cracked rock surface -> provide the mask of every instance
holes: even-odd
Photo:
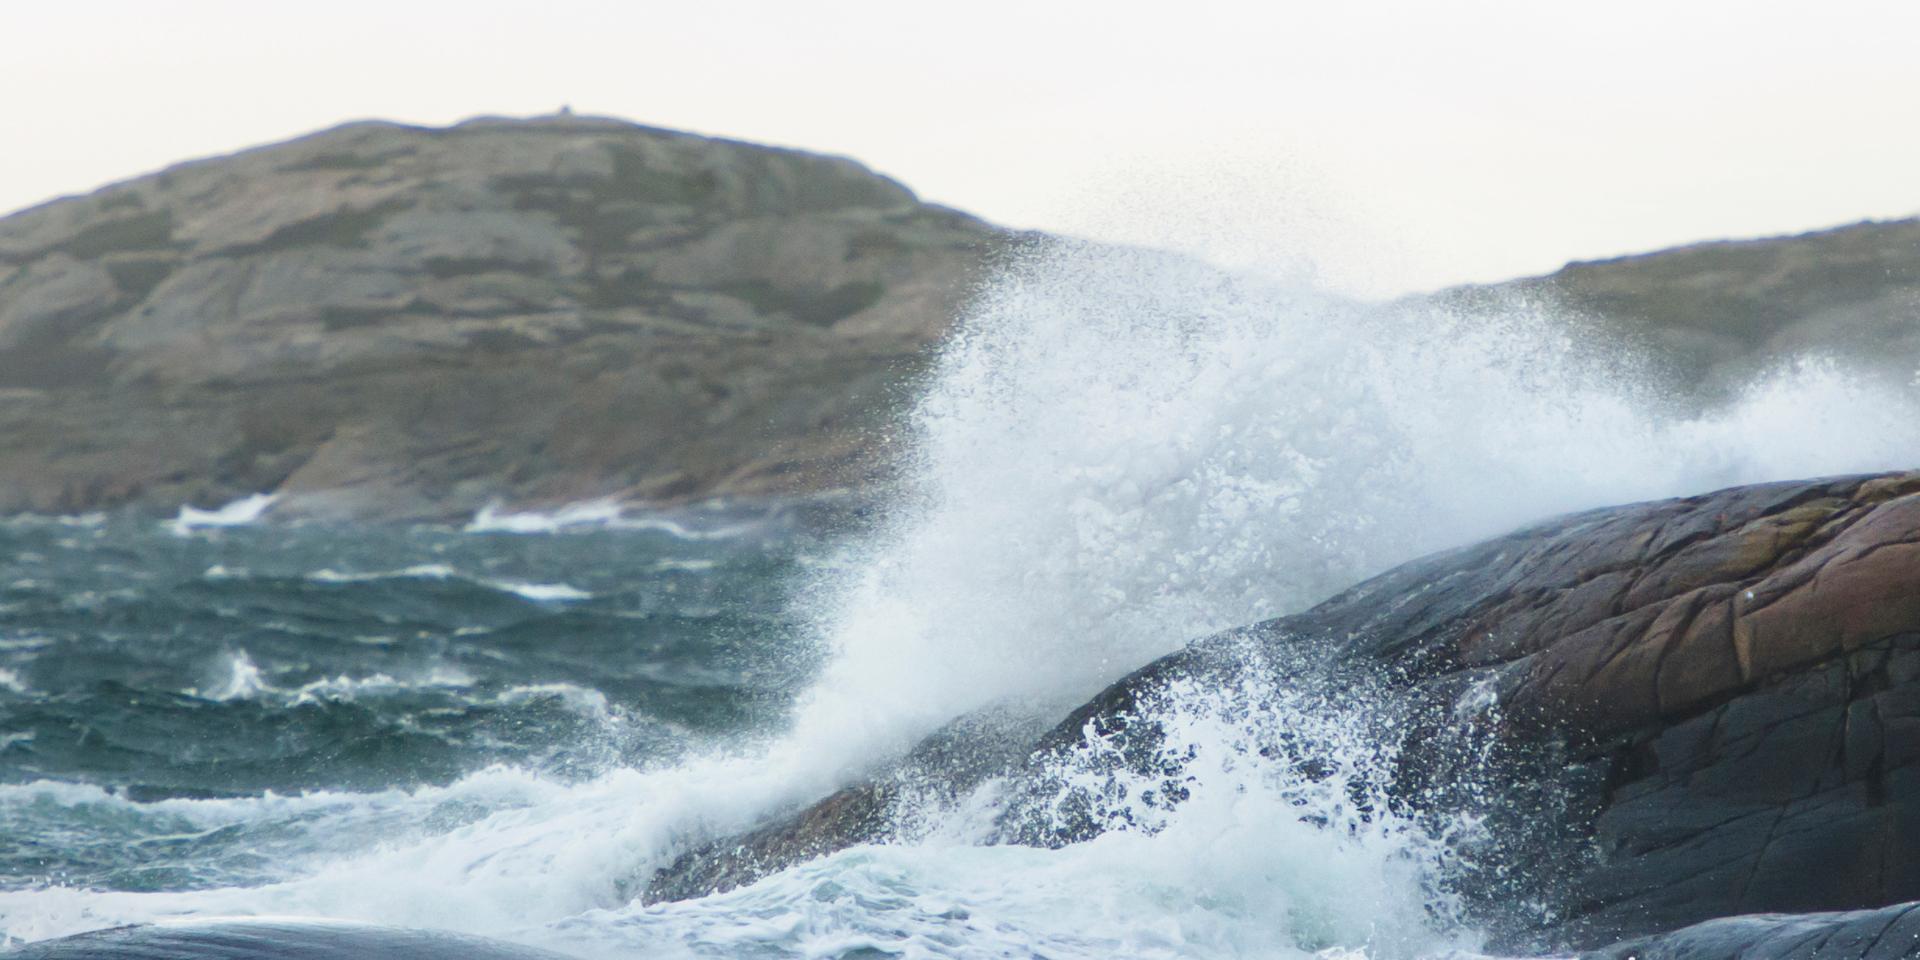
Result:
[[[1407,718],[1390,792],[1407,810],[1434,816],[1465,810],[1484,815],[1496,840],[1475,851],[1455,884],[1503,949],[1582,949],[1734,915],[1875,909],[1920,897],[1920,472],[1774,483],[1575,514],[1398,567],[1303,613],[1205,638],[1118,681],[1047,732],[1010,747],[1005,725],[937,736],[895,771],[851,787],[792,817],[690,852],[650,881],[649,899],[674,899],[730,887],[812,855],[891,836],[889,809],[910,781],[947,762],[949,790],[960,791],[992,774],[1039,780],[1050,760],[1098,741],[1114,757],[1164,758],[1147,704],[1174,680],[1232,682],[1234,674],[1296,662],[1308,650],[1322,677],[1367,677],[1377,707]],[[1661,942],[1670,956],[1715,956],[1688,946],[1748,939],[1784,947],[1792,921],[1759,921]],[[1104,828],[1094,822],[1038,830],[1007,824],[1009,842],[1072,843]]]

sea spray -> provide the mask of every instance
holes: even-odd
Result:
[[[796,722],[797,743],[826,741],[844,731],[887,731],[896,746],[959,714],[1008,697],[1072,703],[1121,673],[1202,634],[1296,610],[1395,563],[1560,512],[1777,478],[1902,467],[1920,460],[1920,409],[1914,392],[1856,383],[1828,364],[1799,364],[1756,382],[1731,408],[1682,418],[1619,358],[1583,344],[1550,305],[1517,302],[1491,312],[1372,308],[1155,252],[1060,242],[1030,250],[987,290],[947,350],[913,422],[916,441],[911,482],[893,527],[874,541],[821,619],[832,658]]]
[[[1451,835],[1396,812],[1383,791],[1393,758],[1390,718],[1370,716],[1357,686],[1336,697],[1326,687],[1277,681],[1278,672],[1245,671],[1229,683],[1183,678],[1129,711],[1128,719],[1154,729],[1153,743],[1117,743],[1110,730],[1087,735],[1056,752],[1036,781],[1018,785],[989,781],[952,806],[914,806],[909,814],[932,822],[902,825],[904,842],[852,848],[726,894],[578,918],[552,928],[565,942],[595,956],[649,955],[685,943],[749,952],[833,956],[860,949],[928,957],[1308,957],[1332,951],[1381,958],[1426,956],[1478,946],[1445,882]]]
[[[349,795],[290,815],[287,803],[178,799],[179,810],[206,803],[311,843],[274,846],[272,863],[236,866],[193,889],[95,891],[54,885],[0,892],[0,926],[33,937],[164,915],[289,912],[500,933],[604,955],[837,955],[863,949],[931,956],[1235,956],[1365,948],[1377,960],[1472,942],[1445,905],[1446,829],[1356,813],[1346,783],[1365,784],[1375,744],[1307,738],[1339,774],[1314,778],[1258,749],[1276,730],[1318,730],[1350,716],[1283,689],[1188,690],[1162,706],[1185,767],[1179,805],[1145,804],[1135,783],[1100,814],[1129,825],[1057,850],[985,844],[1010,799],[983,792],[929,814],[955,821],[905,844],[849,849],[720,896],[643,908],[628,903],[635,885],[688,847],[821,797],[966,712],[1014,700],[1059,714],[1109,680],[1199,635],[1294,610],[1393,563],[1559,511],[1788,476],[1910,466],[1920,459],[1920,416],[1912,393],[1858,383],[1834,366],[1808,363],[1764,377],[1727,409],[1687,418],[1582,342],[1549,306],[1522,303],[1472,310],[1370,307],[1156,253],[1058,242],[1030,250],[988,287],[943,355],[909,425],[914,447],[901,498],[880,530],[796,585],[824,663],[780,730],[747,730],[737,741],[582,776],[497,766],[443,784]],[[583,584],[576,604],[509,602],[515,617],[565,605],[571,618],[614,594],[601,581],[522,570],[490,582]],[[297,574],[300,591],[403,591],[410,601],[446,584],[420,577],[317,585]],[[433,559],[416,557],[349,568],[403,571]],[[1061,787],[1111,794],[1089,771]],[[471,642],[498,639],[512,624],[478,626]],[[729,542],[665,536],[679,551]],[[415,626],[410,605],[379,627]],[[264,645],[243,647],[271,678]]]

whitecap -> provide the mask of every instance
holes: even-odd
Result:
[[[191,688],[188,693],[205,699],[224,702],[253,698],[270,689],[260,669],[245,650],[238,650],[229,654],[224,664],[224,673],[216,683],[207,689]]]
[[[495,702],[505,705],[521,704],[531,700],[554,698],[572,712],[602,722],[611,722],[616,718],[608,698],[600,691],[568,683],[557,682],[513,686],[501,692]]]
[[[446,564],[422,564],[394,570],[365,572],[342,571],[326,568],[308,573],[305,578],[314,582],[332,584],[350,584],[382,581],[419,579],[441,581],[458,580],[539,602],[570,602],[591,599],[592,593],[564,583],[545,583],[481,578],[467,575]]]
[[[463,530],[469,533],[551,534],[573,530],[596,529],[662,533],[676,539],[695,542],[733,539],[761,528],[762,523],[753,521],[701,526],[658,513],[628,514],[629,507],[609,498],[570,504],[553,511],[504,511],[496,505],[484,506]]]
[[[242,526],[257,522],[279,498],[279,494],[257,493],[212,510],[204,510],[188,505],[182,505],[176,517],[167,523],[168,528],[177,535],[186,535],[197,529]]]
[[[594,594],[563,583],[529,583],[509,581],[479,581],[495,589],[515,594],[529,600],[540,602],[570,602],[591,599]]]
[[[350,702],[365,694],[383,694],[426,689],[458,689],[471,686],[476,680],[471,674],[451,666],[437,666],[423,676],[403,680],[381,672],[359,678],[341,675],[304,684],[289,693],[291,703],[299,704],[325,701]]]
[[[422,564],[394,570],[363,572],[340,571],[330,568],[324,568],[307,574],[306,579],[316,582],[335,584],[358,583],[397,579],[420,579],[443,580],[461,577],[457,570],[444,564]]]
[[[601,499],[565,505],[555,511],[506,511],[493,504],[483,507],[465,528],[468,533],[502,532],[507,533],[551,533],[573,528],[609,526],[619,522],[625,509],[619,502],[609,499]]]

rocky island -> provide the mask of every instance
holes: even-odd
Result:
[[[274,491],[280,515],[432,520],[463,516],[492,500],[553,503],[607,496],[653,502],[722,495],[820,490],[869,478],[888,448],[882,423],[1006,233],[963,214],[920,202],[908,189],[849,160],[698,137],[608,120],[563,116],[529,120],[477,120],[442,129],[362,122],[226,157],[190,163],[0,219],[0,512],[68,513],[133,504],[164,511]]]
[[[489,503],[549,505],[605,497],[643,504],[858,488],[887,476],[898,449],[888,425],[990,262],[1020,235],[917,199],[909,189],[850,160],[659,130],[616,120],[566,116],[475,120],[442,129],[359,122],[284,143],[186,164],[0,218],[0,513],[211,506],[260,492],[278,493],[277,517],[458,519]],[[1709,399],[1758,367],[1815,347],[1904,379],[1920,364],[1920,222],[1870,223],[1799,237],[1707,245],[1569,268],[1547,277],[1435,294],[1442,303],[1518,297],[1554,301],[1656,354],[1677,390]]]

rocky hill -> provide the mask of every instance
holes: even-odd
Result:
[[[560,116],[529,120],[474,120],[444,130],[361,122],[231,156],[194,162],[0,219],[0,511],[68,512],[127,504],[215,503],[263,490],[282,493],[278,513],[453,518],[491,501],[555,502],[610,495],[639,500],[810,490],[863,481],[884,465],[884,416],[966,295],[977,268],[1005,234],[969,216],[919,202],[907,188],[846,159],[716,140],[608,120]]]
[[[1554,274],[1489,286],[1459,288],[1438,294],[1440,299],[1469,306],[1502,299],[1546,300],[1593,321],[1609,335],[1623,338],[1651,357],[1672,385],[1712,401],[1767,368],[1801,356],[1826,355],[1871,375],[1911,382],[1920,366],[1920,219],[1858,224],[1794,236],[1705,243],[1619,259],[1572,263]]]
[[[280,515],[456,519],[490,502],[548,504],[607,496],[654,502],[857,487],[885,474],[892,454],[886,426],[990,259],[1014,237],[965,214],[919,202],[908,189],[850,160],[699,137],[603,118],[481,119],[442,129],[362,122],[230,156],[197,161],[0,219],[0,512],[69,512],[132,505],[166,511],[274,490]],[[1797,237],[1711,244],[1567,268],[1547,277],[1442,292],[1433,299],[1466,306],[1509,298],[1555,301],[1659,358],[1674,384],[1710,402],[1762,366],[1808,350],[1831,352],[1904,382],[1920,367],[1920,220],[1859,225]]]

